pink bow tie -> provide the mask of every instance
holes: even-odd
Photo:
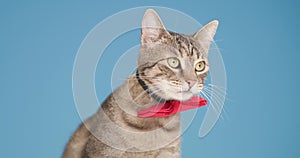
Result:
[[[141,118],[145,118],[162,117],[166,117],[180,112],[196,108],[198,108],[207,104],[207,100],[198,96],[193,96],[192,98],[186,101],[181,102],[176,100],[171,100],[164,103],[159,104],[151,106],[152,107],[142,110],[138,111],[138,117]]]

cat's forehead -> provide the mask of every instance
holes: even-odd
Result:
[[[187,43],[193,42],[193,40],[191,36],[189,35],[183,34],[172,32],[170,30],[169,34],[174,37],[172,38],[177,42],[184,43],[189,44]]]
[[[173,37],[171,43],[172,47],[173,47],[179,51],[181,57],[193,57],[199,59],[201,58],[202,59],[206,58],[206,53],[204,53],[204,51],[198,41],[193,38],[192,35],[189,35],[181,34],[173,32],[169,32],[172,37]]]

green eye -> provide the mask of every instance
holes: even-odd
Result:
[[[178,68],[180,64],[180,61],[176,58],[168,58],[167,61],[170,67],[174,68]]]
[[[205,67],[205,65],[206,65],[204,61],[202,61],[198,62],[195,66],[195,70],[198,72],[204,71]]]

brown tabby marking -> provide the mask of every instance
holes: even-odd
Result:
[[[208,63],[202,72],[195,71],[195,66],[199,61],[207,63],[208,49],[218,25],[218,21],[212,21],[193,35],[185,35],[167,31],[163,25],[155,10],[149,9],[145,14],[142,22],[141,45],[137,64],[138,70],[137,75],[131,75],[124,84],[117,89],[106,99],[97,112],[82,124],[75,132],[68,143],[63,154],[63,158],[147,158],[180,158],[180,136],[181,132],[180,121],[180,114],[178,113],[168,117],[156,118],[141,118],[137,117],[137,112],[165,100],[186,100],[200,92],[203,87],[204,81],[208,73]],[[168,59],[176,59],[181,66],[171,66]]]

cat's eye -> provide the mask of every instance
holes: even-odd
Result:
[[[167,61],[170,67],[174,68],[178,68],[180,66],[180,62],[179,59],[175,58],[168,58]]]
[[[205,63],[204,61],[202,61],[198,62],[195,66],[195,70],[198,72],[204,71],[205,69],[206,64]]]

